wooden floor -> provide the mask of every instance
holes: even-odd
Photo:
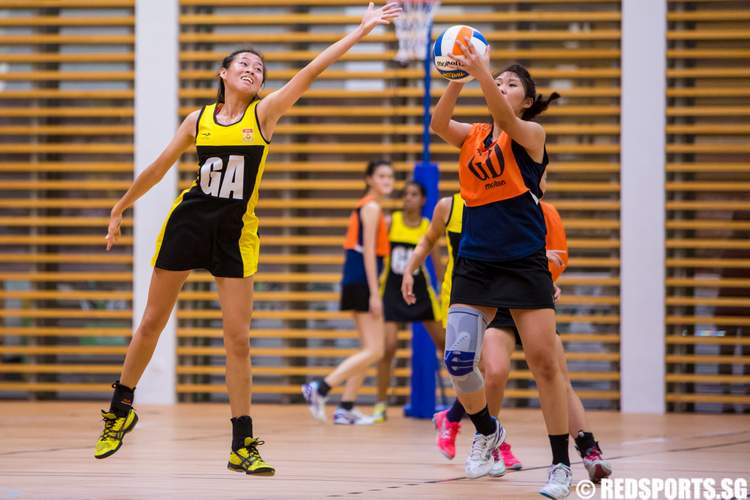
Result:
[[[101,462],[92,458],[93,446],[100,430],[99,405],[88,403],[0,403],[0,499],[51,498],[237,499],[244,498],[281,499],[343,498],[378,499],[392,498],[475,499],[532,497],[544,479],[550,456],[539,410],[507,410],[502,417],[514,449],[526,468],[501,478],[463,479],[463,462],[470,444],[470,422],[459,436],[457,459],[449,462],[436,452],[431,422],[401,418],[396,409],[387,423],[366,428],[315,424],[303,406],[255,406],[254,411],[256,434],[266,441],[262,455],[278,468],[275,478],[250,477],[225,470],[231,432],[225,405],[180,405],[172,407],[139,407],[140,423],[117,454]],[[748,478],[750,474],[750,418],[743,416],[669,415],[662,417],[591,412],[592,426],[618,477],[673,477]],[[586,477],[582,464],[574,463],[574,483]]]

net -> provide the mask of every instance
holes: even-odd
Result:
[[[428,29],[431,23],[434,13],[439,5],[439,0],[401,0],[403,14],[395,22],[395,31],[400,45],[395,59],[403,64],[415,61],[423,61],[426,56],[428,41]]]

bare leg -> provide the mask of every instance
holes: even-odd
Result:
[[[378,361],[382,358],[384,350],[384,324],[381,318],[376,318],[369,313],[354,313],[355,323],[362,339],[363,348],[358,352],[350,356],[340,363],[337,368],[324,379],[329,386],[334,387],[341,384],[350,377],[363,374],[369,366]]]
[[[216,280],[222,312],[226,358],[226,381],[232,418],[250,414],[251,388],[251,368],[249,352],[249,332],[253,303],[253,289],[254,281],[253,277],[243,278],[217,278]]]
[[[484,373],[487,405],[490,415],[498,416],[504,396],[504,391],[509,377],[511,366],[511,357],[515,347],[515,339],[512,330],[491,328],[485,332],[482,356],[482,362]]]
[[[398,342],[397,336],[398,330],[398,324],[394,322],[385,322],[385,344],[384,355],[378,364],[377,377],[377,402],[387,402],[392,374],[393,361],[396,353]]]
[[[360,388],[365,378],[365,374],[364,373],[355,375],[347,379],[342,393],[341,402],[355,402]]]
[[[567,368],[567,363],[561,339],[557,335],[560,356],[559,359],[560,367],[567,381],[567,392],[569,419],[569,433],[573,438],[577,437],[579,431],[583,431],[587,432],[590,428],[586,416],[584,408],[580,399],[572,386]]]
[[[120,378],[120,383],[131,388],[135,387],[139,381],[154,352],[160,335],[167,322],[176,302],[180,290],[191,271],[170,271],[154,267],[148,294],[147,302],[142,319],[128,347]]]
[[[568,420],[568,402],[567,389],[568,383],[559,362],[562,350],[555,329],[555,313],[553,309],[511,309],[511,313],[517,326],[522,339],[527,362],[534,376],[539,392],[542,409],[547,429],[549,435],[567,435],[569,431]]]
[[[440,322],[434,321],[424,321],[423,324],[426,330],[430,336],[434,344],[435,344],[436,350],[441,356],[445,349],[445,330],[442,326]]]

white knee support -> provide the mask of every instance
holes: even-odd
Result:
[[[444,357],[445,364],[457,391],[463,393],[479,391],[483,386],[483,379],[478,368],[481,352],[483,337],[487,325],[481,313],[474,308],[463,306],[450,306],[448,313],[446,336],[446,347]]]

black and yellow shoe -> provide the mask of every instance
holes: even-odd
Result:
[[[229,470],[246,473],[251,475],[270,476],[275,474],[275,468],[263,460],[258,451],[257,447],[265,443],[256,438],[246,437],[244,440],[244,447],[230,453],[229,461],[227,466]]]
[[[102,410],[101,411],[104,422],[104,429],[96,444],[94,457],[98,459],[102,459],[110,456],[121,448],[123,441],[124,435],[132,430],[138,421],[137,415],[132,408],[126,417],[118,417],[113,413]]]

